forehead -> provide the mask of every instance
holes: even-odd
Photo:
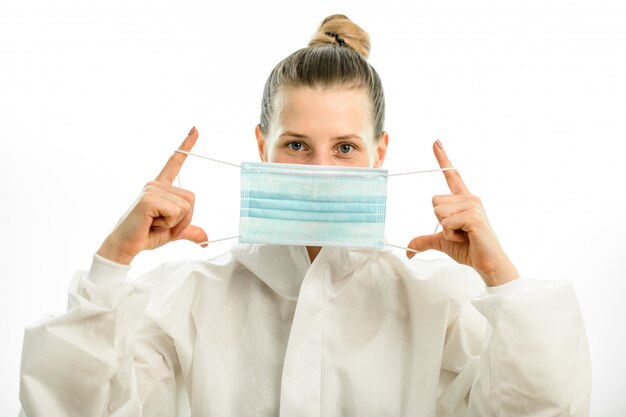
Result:
[[[279,123],[284,130],[303,129],[322,132],[351,130],[356,132],[360,132],[371,127],[371,107],[367,93],[363,88],[314,88],[303,86],[285,88],[281,94],[281,104],[279,108]]]

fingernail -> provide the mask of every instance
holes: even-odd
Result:
[[[188,136],[192,135],[195,131],[196,130],[195,126],[193,127],[192,127],[188,134]]]
[[[438,138],[436,141],[436,143],[437,147],[442,150],[443,150],[443,147],[441,142]]]

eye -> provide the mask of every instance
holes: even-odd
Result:
[[[293,142],[289,142],[287,145],[291,150],[296,151],[301,151],[304,147],[304,145],[300,142],[295,141]]]
[[[346,143],[342,143],[344,144],[340,144],[338,148],[340,153],[346,154],[352,152],[355,148],[352,144]]]

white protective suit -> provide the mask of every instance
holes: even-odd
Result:
[[[139,280],[127,279],[128,268],[95,256],[90,273],[78,273],[71,286],[67,313],[31,326],[25,332],[21,376],[21,404],[27,417],[154,416],[295,416],[588,416],[590,396],[590,362],[583,322],[572,286],[566,282],[519,279],[499,287],[485,289],[476,272],[449,260],[406,260],[390,251],[325,247],[312,264],[304,247],[237,245],[227,254],[206,262],[195,261],[164,264]]]

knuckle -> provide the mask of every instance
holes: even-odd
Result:
[[[476,202],[472,202],[471,205],[471,209],[472,211],[481,212],[482,210],[482,205],[480,203]]]
[[[153,180],[151,180],[146,184],[145,188],[155,188],[160,184],[157,181]]]
[[[144,193],[154,193],[158,188],[158,183],[155,181],[150,181],[145,185],[144,190],[143,188]]]
[[[167,217],[166,220],[168,227],[172,228],[178,224],[179,220],[179,215],[178,213],[174,213],[174,215],[170,216]]]
[[[471,220],[476,223],[476,222],[480,222],[484,220],[484,216],[482,214],[479,210],[472,210],[470,216]]]
[[[434,206],[438,206],[444,204],[446,196],[447,197],[449,196],[441,195],[436,195],[432,197],[432,205]]]
[[[448,241],[449,240],[453,239],[454,235],[454,231],[450,229],[444,228],[443,231],[444,239],[445,237]]]
[[[195,202],[196,197],[194,192],[190,191],[186,191],[183,195],[185,200],[191,204],[192,206]]]
[[[155,205],[156,203],[156,197],[148,191],[146,191],[142,196],[137,205],[142,208],[147,208]]]

